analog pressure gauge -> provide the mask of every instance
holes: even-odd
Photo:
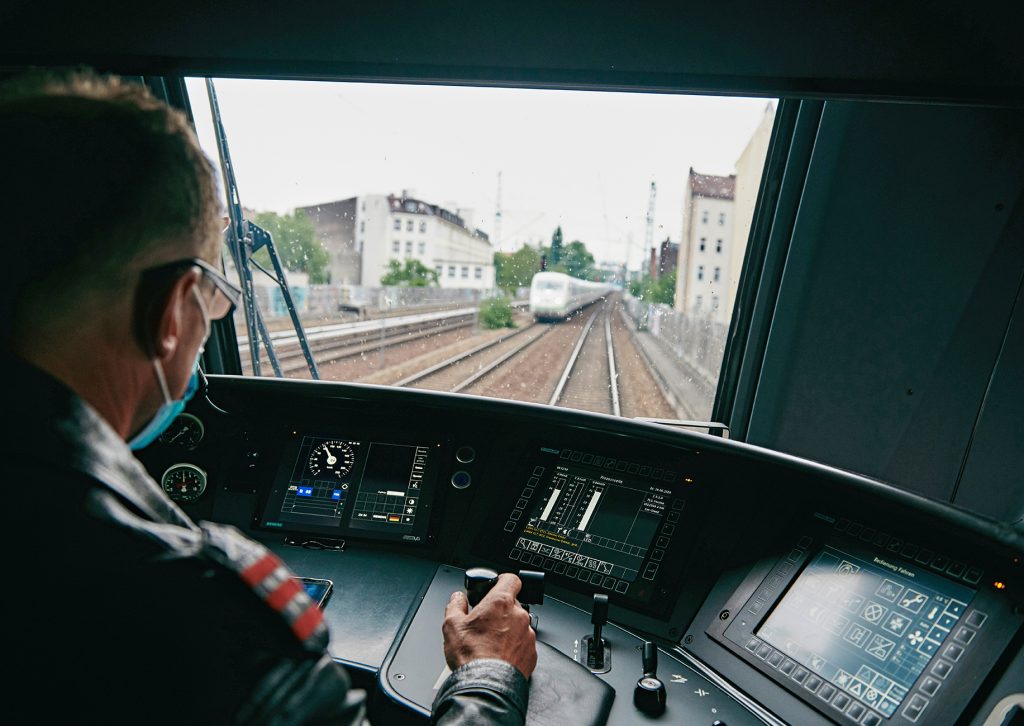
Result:
[[[192,502],[198,499],[205,491],[207,484],[207,473],[200,468],[194,465],[186,463],[181,463],[170,466],[161,477],[161,485],[163,489],[174,502]]]
[[[309,459],[309,469],[312,475],[318,477],[330,477],[339,479],[347,475],[352,469],[354,462],[354,452],[350,443],[339,441],[327,441],[320,444],[313,449]]]
[[[191,414],[183,413],[176,417],[170,427],[160,435],[159,440],[162,444],[182,447],[190,450],[196,448],[203,438],[205,430],[202,420]]]

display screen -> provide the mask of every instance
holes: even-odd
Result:
[[[854,698],[889,718],[893,715],[960,618],[976,591],[919,567],[869,554],[854,554],[826,545],[808,564],[757,631],[757,636]]]
[[[591,591],[607,591],[627,596],[636,601],[649,602],[663,582],[673,545],[681,535],[687,499],[677,491],[692,484],[692,480],[667,468],[565,448],[541,447],[529,467],[522,487],[516,486],[502,506],[506,538],[499,538],[504,551],[499,555],[533,569],[541,569],[576,581]]]
[[[560,465],[533,507],[522,530],[521,537],[529,551],[551,554],[553,558],[583,566],[595,572],[629,582],[637,578],[668,505],[667,498],[671,491],[665,488],[639,484],[607,474],[595,474]]]
[[[294,440],[288,447],[261,518],[263,527],[337,535],[345,533],[362,536],[413,541],[419,541],[425,533],[433,491],[433,454],[440,445],[363,441],[327,435],[296,433]]]

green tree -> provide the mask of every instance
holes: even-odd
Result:
[[[556,266],[561,262],[563,249],[563,234],[560,226],[558,226],[553,234],[548,261],[549,268]]]
[[[396,259],[390,259],[387,266],[387,270],[380,280],[381,286],[426,287],[438,284],[438,276],[436,271],[427,267],[419,259],[407,258],[403,263]]]
[[[590,279],[593,273],[594,257],[580,240],[574,240],[563,249],[559,266],[566,274],[582,279]]]
[[[640,280],[629,282],[630,291],[633,296],[646,302],[673,306],[676,283],[676,272],[672,271],[668,274],[664,275],[659,278],[652,278],[646,275]]]
[[[536,249],[528,245],[525,245],[513,253],[506,253],[496,252],[493,257],[496,270],[496,282],[498,286],[509,291],[513,291],[520,287],[528,287],[531,283],[534,274],[540,271],[540,263],[541,253]]]
[[[330,260],[328,252],[317,238],[314,224],[299,210],[292,214],[280,215],[273,212],[257,212],[253,221],[272,235],[275,247],[283,266],[290,271],[307,273],[311,283],[325,283],[329,281],[328,265]],[[253,256],[254,260],[266,268],[272,269],[269,254],[265,248],[260,250]]]

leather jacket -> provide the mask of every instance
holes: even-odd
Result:
[[[97,722],[298,724],[303,723],[358,724],[365,720],[366,693],[352,688],[347,672],[327,655],[328,632],[319,612],[277,557],[230,526],[192,522],[160,489],[124,442],[88,404],[52,377],[21,361],[5,356],[4,410],[10,424],[3,464],[7,521],[13,524],[14,536],[7,539],[17,557],[9,566],[8,601],[20,614],[8,618],[8,661],[15,676],[7,682],[8,716],[17,722]],[[484,660],[468,664],[451,675],[438,692],[433,717],[436,723],[522,724],[529,690],[526,679],[508,663]]]

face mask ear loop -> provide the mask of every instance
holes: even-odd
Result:
[[[156,376],[161,389],[165,404],[170,404],[172,401],[166,381],[162,366],[157,358],[153,358],[152,361]]]

